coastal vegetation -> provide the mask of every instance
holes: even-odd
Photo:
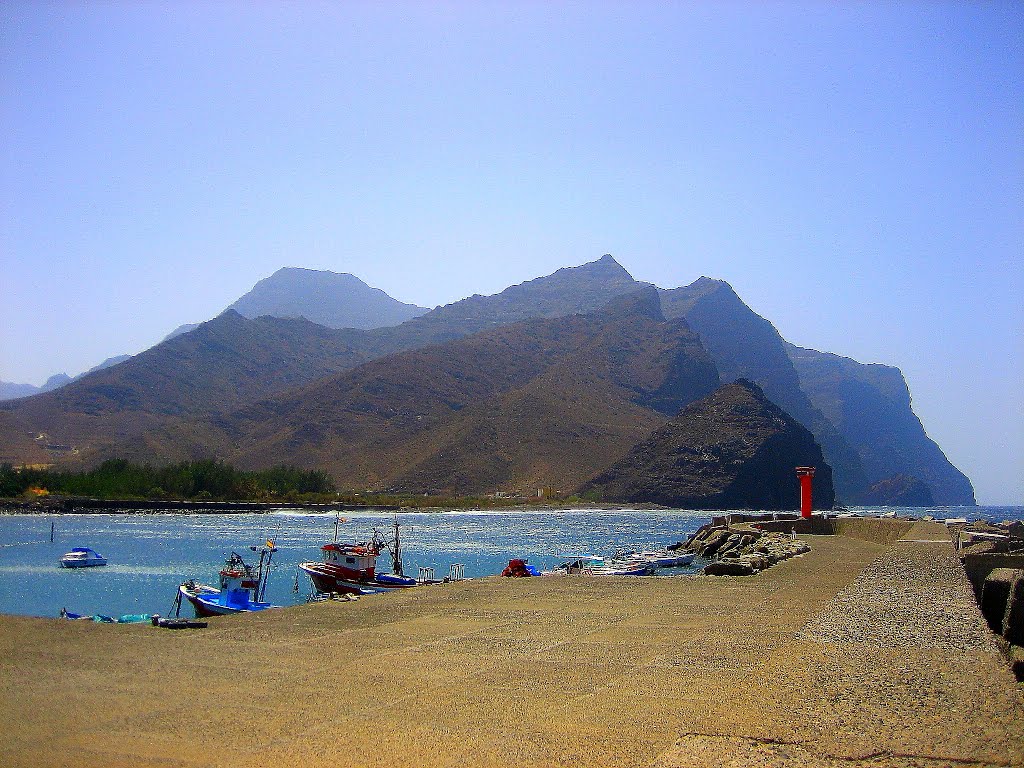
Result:
[[[338,491],[330,477],[322,471],[283,466],[261,471],[242,471],[223,461],[207,460],[183,462],[161,467],[135,463],[124,459],[111,459],[91,470],[76,472],[36,466],[15,467],[8,463],[0,464],[0,499],[14,500],[31,508],[47,500],[82,498],[118,501],[244,502],[326,504],[341,506],[398,509],[495,509],[525,506],[571,505],[594,502],[593,498],[546,496],[424,494],[346,490]]]
[[[30,467],[15,468],[9,464],[0,465],[0,497],[36,496],[54,494],[110,499],[255,500],[286,500],[330,494],[333,500],[335,490],[333,482],[327,474],[318,470],[306,470],[285,466],[279,466],[259,471],[241,471],[226,463],[213,460],[187,461],[161,467],[133,463],[123,459],[111,459],[88,471],[76,472]]]

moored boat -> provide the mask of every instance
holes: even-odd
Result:
[[[179,585],[176,607],[179,614],[182,599],[187,600],[193,607],[196,617],[208,617],[258,611],[278,607],[263,601],[273,553],[277,551],[272,542],[268,541],[268,546],[260,551],[260,560],[258,566],[250,566],[238,553],[232,552],[219,574],[220,588],[189,580]]]
[[[334,542],[321,546],[322,562],[311,561],[299,564],[298,568],[309,577],[316,591],[325,594],[369,594],[394,591],[418,586],[417,580],[404,575],[402,571],[399,524],[396,518],[393,539],[389,542],[377,530],[369,542],[348,544],[337,542],[337,533]],[[383,548],[390,552],[392,559],[392,573],[376,573],[376,560]]]
[[[79,568],[101,566],[107,565],[107,560],[92,549],[87,547],[75,547],[69,552],[64,554],[60,560],[60,566],[67,568]]]
[[[690,553],[683,553],[664,551],[644,551],[631,556],[629,560],[650,564],[660,568],[681,567],[691,564],[694,558],[694,554]]]
[[[608,560],[602,557],[592,555],[572,556],[552,571],[546,571],[541,575],[572,575],[595,576],[647,576],[654,574],[655,566],[644,562]]]

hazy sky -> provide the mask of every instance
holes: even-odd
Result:
[[[610,252],[637,278],[673,288],[705,275],[724,279],[793,343],[902,368],[927,431],[974,481],[980,502],[1024,502],[1024,352],[1022,305],[1024,246],[1024,7],[1021,3],[606,3],[22,2],[6,0],[0,8],[0,379],[38,384],[59,370],[75,374],[112,355],[143,350],[180,324],[208,319],[277,268],[288,265],[350,272],[401,300],[431,306],[502,288]]]

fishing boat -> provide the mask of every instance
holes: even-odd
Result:
[[[100,566],[106,566],[107,560],[92,549],[87,547],[76,547],[69,552],[64,554],[60,560],[60,565],[65,568],[80,568]]]
[[[396,516],[393,539],[386,539],[377,529],[369,542],[347,544],[337,542],[337,520],[335,526],[335,541],[321,547],[322,562],[302,562],[297,567],[309,577],[316,592],[326,594],[370,594],[400,590],[418,586],[417,580],[404,575],[402,563],[398,521]],[[392,573],[376,573],[376,560],[383,550],[388,551],[392,559]]]
[[[180,614],[182,599],[187,600],[193,607],[197,618],[252,612],[278,607],[263,601],[273,555],[278,550],[268,539],[267,546],[259,550],[260,558],[257,566],[248,565],[239,554],[232,552],[219,574],[220,588],[189,580],[179,586],[175,604],[176,616]],[[255,552],[257,547],[250,547]]]

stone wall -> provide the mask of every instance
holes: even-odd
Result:
[[[914,521],[889,518],[846,518],[814,516],[810,518],[801,518],[782,520],[761,520],[753,524],[758,530],[789,533],[795,530],[798,535],[840,535],[874,543],[889,545],[900,539],[914,525]]]

